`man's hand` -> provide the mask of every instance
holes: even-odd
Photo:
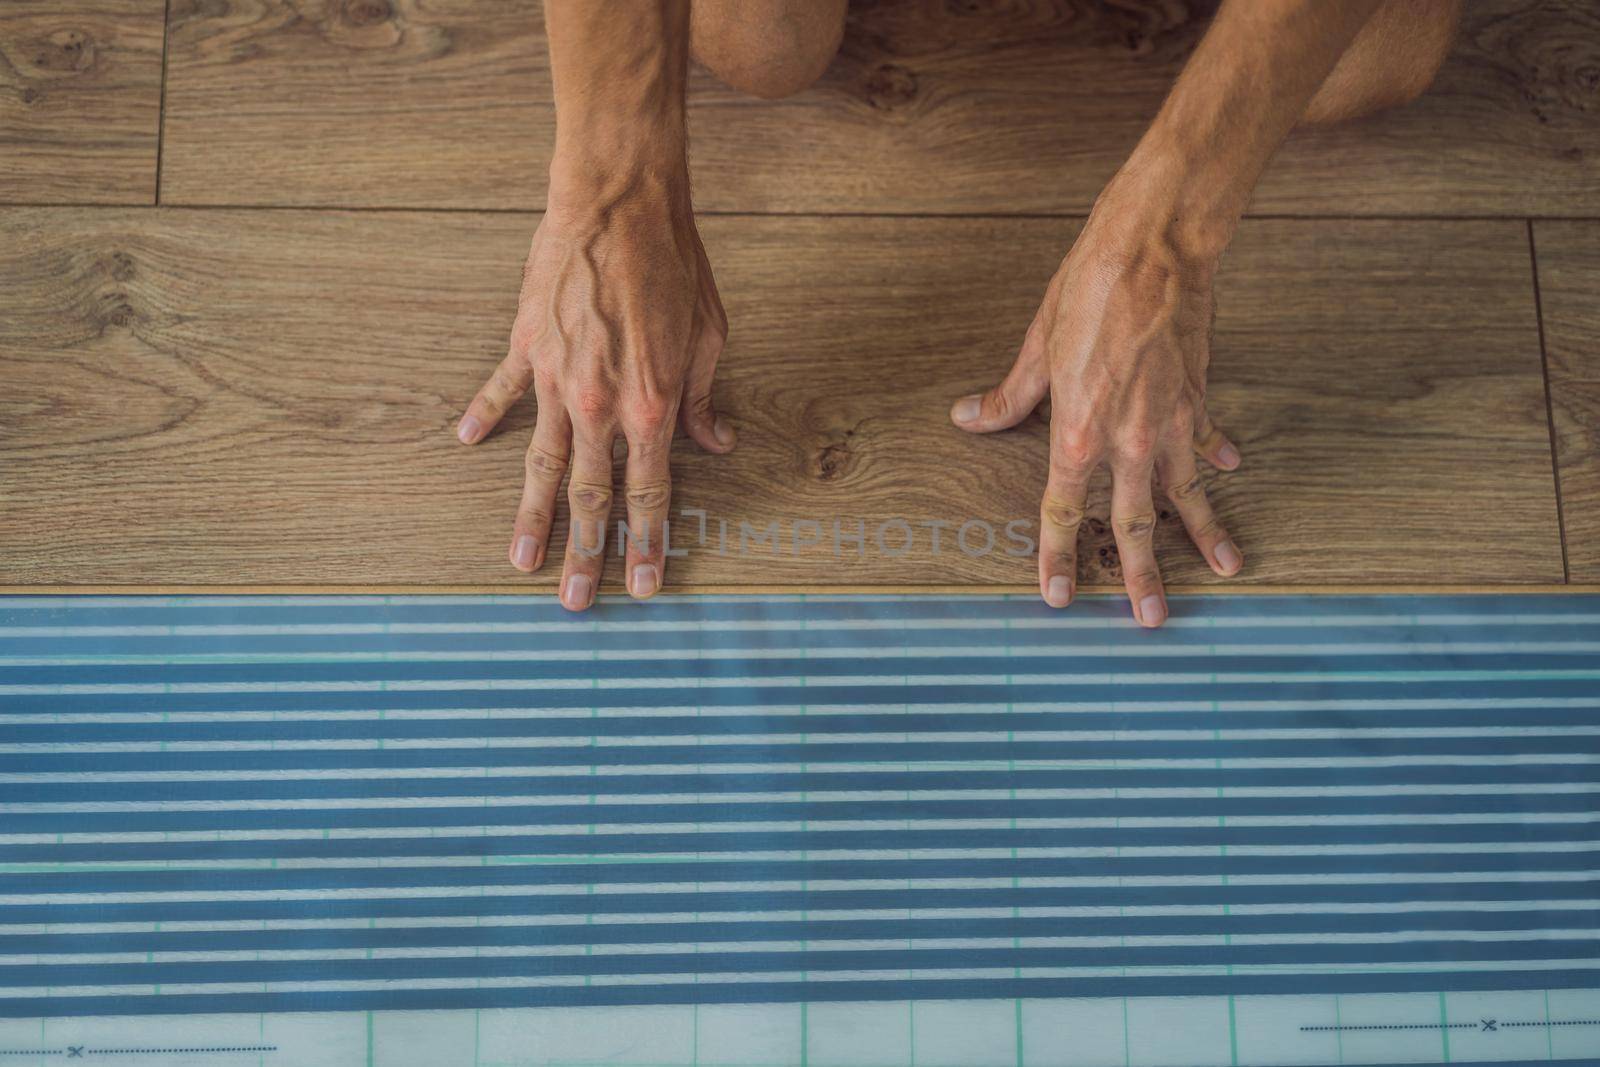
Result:
[[[640,180],[616,195],[591,190],[572,197],[552,191],[551,207],[534,235],[508,355],[474,399],[458,428],[460,439],[468,445],[482,439],[531,386],[538,401],[537,423],[527,453],[525,485],[510,546],[511,563],[524,572],[536,571],[544,562],[559,488],[570,461],[569,530],[560,594],[563,605],[577,611],[590,605],[600,581],[612,495],[612,449],[619,435],[627,441],[625,496],[627,512],[626,581],[631,595],[646,599],[662,586],[670,486],[669,455],[675,424],[710,452],[727,452],[734,444],[733,429],[711,406],[711,383],[726,334],[726,319],[684,189],[659,188]]]
[[[690,16],[688,0],[547,0],[545,7],[557,116],[547,207],[528,258],[509,352],[458,424],[458,437],[469,445],[482,439],[524,393],[533,388],[539,409],[510,549],[512,565],[531,573],[544,563],[560,484],[569,466],[570,527],[559,597],[568,609],[581,610],[591,605],[601,579],[612,494],[612,451],[618,437],[626,439],[626,586],[635,598],[651,597],[663,584],[670,487],[669,456],[675,423],[710,452],[726,452],[734,446],[734,430],[711,409],[710,386],[726,333],[726,319],[694,221],[689,193],[684,115]]]
[[[1078,536],[1091,474],[1103,462],[1113,471],[1112,522],[1129,598],[1140,624],[1159,627],[1168,614],[1153,542],[1155,523],[1153,488],[1162,488],[1174,504],[1194,541],[1216,574],[1229,577],[1240,570],[1243,558],[1210,506],[1194,456],[1198,451],[1215,467],[1232,470],[1240,463],[1238,451],[1211,422],[1204,407],[1215,263],[1187,252],[1158,222],[1144,218],[1143,198],[1114,187],[1103,193],[1088,223],[1051,282],[1010,374],[989,393],[960,399],[951,410],[957,424],[976,433],[1011,428],[1027,416],[1047,394],[1052,398],[1050,474],[1041,509],[1039,576],[1041,594],[1050,605],[1064,608],[1074,596]]]
[[[1379,0],[1227,0],[1140,145],[1098,199],[1081,235],[1051,282],[1012,371],[1002,384],[985,395],[961,398],[951,410],[956,424],[980,433],[1015,426],[1048,394],[1053,398],[1050,475],[1041,511],[1039,586],[1046,602],[1063,608],[1074,595],[1077,535],[1090,475],[1104,461],[1113,475],[1112,518],[1127,589],[1136,619],[1147,628],[1162,625],[1169,612],[1153,547],[1155,487],[1164,488],[1211,568],[1223,577],[1238,573],[1244,560],[1209,506],[1193,454],[1229,471],[1239,465],[1239,452],[1213,425],[1204,407],[1213,277],[1260,173],[1375,8]]]

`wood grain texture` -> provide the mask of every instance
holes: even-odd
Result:
[[[880,0],[855,4],[842,52],[818,86],[786,101],[766,102],[739,95],[700,71],[691,81],[690,106],[697,202],[703,210],[878,213],[1083,213],[1138,138],[1201,33],[1214,2],[1170,0]],[[554,117],[538,0],[173,0],[163,196],[173,203],[542,209]],[[1295,134],[1254,198],[1257,213],[1574,215],[1591,212],[1600,196],[1600,14],[1590,0],[1471,0],[1455,54],[1430,93],[1408,108],[1351,125]]]
[[[1551,404],[1570,577],[1573,582],[1600,582],[1600,222],[1539,222],[1534,228],[1548,364]]]
[[[503,351],[532,217],[515,215],[18,209],[0,212],[0,276],[15,280],[14,314],[0,321],[0,583],[488,583],[527,588],[504,559],[533,410],[524,406],[492,440],[470,450],[453,441],[453,419]],[[1212,410],[1245,452],[1242,470],[1210,478],[1215,503],[1247,554],[1246,582],[1560,582],[1561,562],[1524,223],[1255,221],[1244,225],[1221,282]],[[672,585],[1031,583],[1033,559],[963,552],[954,542],[962,523],[1034,520],[1046,469],[1047,422],[1037,415],[1014,432],[974,439],[947,423],[948,403],[1002,373],[1076,224],[1057,220],[707,219],[703,229],[733,325],[718,394],[742,434],[736,454],[718,459],[678,442],[675,505],[711,515],[709,545],[682,519]],[[1119,580],[1102,478],[1083,535],[1084,583]],[[1165,508],[1158,543],[1171,581],[1207,583],[1210,575]],[[739,523],[780,526],[780,549],[738,552]],[[831,523],[866,523],[866,552],[833,554]],[[915,549],[901,556],[895,526],[880,549],[871,532],[899,518],[913,526]],[[791,550],[804,521],[821,523],[822,544]],[[951,523],[935,556],[926,522]],[[729,521],[729,554],[717,554],[717,522]]]
[[[155,202],[165,0],[5,0],[0,5],[0,201],[15,203],[77,202],[130,204]]]

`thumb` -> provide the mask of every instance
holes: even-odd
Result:
[[[986,433],[1012,428],[1025,419],[1039,404],[1049,392],[1049,382],[1042,346],[1034,342],[1032,330],[1016,361],[1003,381],[985,393],[962,397],[953,404],[950,414],[956,425],[969,432]]]
[[[705,330],[699,339],[686,378],[680,410],[680,422],[685,433],[706,451],[718,454],[730,452],[736,444],[737,436],[729,420],[715,410],[712,400],[712,385],[723,342],[717,331]]]
[[[1215,424],[1203,410],[1195,428],[1194,450],[1219,470],[1232,471],[1240,465],[1241,457],[1238,449]]]

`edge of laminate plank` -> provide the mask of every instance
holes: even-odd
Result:
[[[394,585],[348,584],[257,584],[57,585],[0,585],[0,596],[259,595],[485,595],[545,597],[554,595],[554,587],[522,587],[487,584]],[[1600,595],[1600,583],[1544,584],[1501,583],[1485,585],[1459,584],[1270,584],[1234,587],[1186,584],[1168,585],[1166,593],[1175,596],[1336,595],[1526,595],[1561,594]],[[657,596],[718,595],[984,595],[1037,593],[1036,585],[865,585],[842,584],[769,585],[700,584],[662,590]],[[1077,595],[1123,594],[1124,588],[1118,585],[1096,584],[1079,586]],[[627,594],[623,586],[606,584],[599,591],[600,595]]]

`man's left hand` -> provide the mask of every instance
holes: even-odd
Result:
[[[1205,393],[1213,304],[1212,284],[1220,254],[1190,249],[1163,202],[1141,183],[1117,181],[1101,195],[1087,224],[1051,281],[1010,374],[988,393],[961,398],[952,408],[952,419],[967,431],[986,433],[1017,426],[1049,393],[1052,407],[1050,473],[1041,508],[1039,581],[1042,597],[1054,607],[1066,607],[1076,588],[1078,528],[1084,517],[1090,476],[1101,463],[1109,464],[1113,478],[1111,517],[1126,587],[1136,620],[1146,627],[1160,626],[1169,614],[1154,548],[1154,489],[1163,488],[1210,567],[1222,577],[1237,574],[1244,560],[1209,504],[1195,454],[1221,469],[1232,470],[1241,462],[1237,448],[1214,426],[1205,409]]]

